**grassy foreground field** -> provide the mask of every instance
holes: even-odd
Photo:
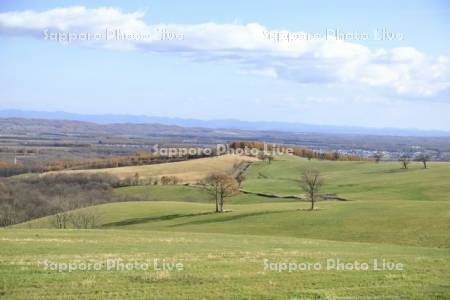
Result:
[[[281,195],[299,195],[298,179],[302,169],[309,165],[322,171],[326,181],[323,192],[336,194],[349,201],[319,201],[318,211],[308,211],[309,203],[284,198],[272,198],[242,193],[228,199],[225,208],[230,211],[219,215],[212,213],[213,204],[204,190],[194,186],[143,186],[120,188],[115,193],[145,200],[100,205],[96,208],[101,218],[101,230],[51,230],[48,217],[0,230],[0,298],[13,299],[33,298],[68,299],[90,298],[173,299],[449,299],[450,292],[450,163],[430,163],[430,169],[422,169],[420,163],[412,164],[408,170],[402,170],[398,163],[308,161],[296,157],[282,156],[271,163],[255,162],[247,170],[243,190]],[[121,259],[128,262],[149,260],[152,267],[154,258],[184,265],[182,271],[157,270],[106,270],[107,260]],[[45,260],[55,263],[99,263],[100,270],[61,272],[45,269]],[[339,270],[327,268],[327,262],[338,262],[349,263],[368,263],[368,270]],[[319,264],[322,268],[279,272],[273,268],[284,263],[308,265]],[[382,261],[404,265],[402,270],[374,269],[375,259],[379,268]]]
[[[0,230],[1,253],[0,258],[0,297],[7,299],[190,299],[409,299],[447,299],[450,286],[450,252],[446,249],[327,241],[269,236],[250,236],[246,235],[164,232],[133,230],[24,230]],[[99,270],[78,270],[62,272],[44,268],[46,264],[91,263],[103,264]],[[265,268],[265,264],[286,263],[321,264],[321,269],[279,272],[273,267]],[[339,270],[326,268],[329,259],[333,261],[368,263],[370,270]],[[127,263],[149,261],[150,269],[120,270],[118,264],[107,269],[106,263],[120,259]],[[404,264],[404,271],[373,270],[375,259]],[[154,260],[183,264],[183,271],[154,270]]]

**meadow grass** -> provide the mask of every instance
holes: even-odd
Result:
[[[362,299],[374,298],[383,299],[446,299],[450,286],[450,254],[448,249],[329,241],[269,236],[128,230],[90,230],[2,229],[0,233],[0,297],[7,299],[238,299],[337,299],[341,298]],[[155,259],[183,264],[183,271],[127,270],[117,269],[107,270],[106,263],[108,259],[139,263],[149,261],[150,266]],[[101,270],[62,272],[45,268],[45,261],[52,263],[102,263]],[[322,268],[289,272],[280,272],[273,268],[265,268],[265,263],[299,263],[320,264]],[[366,263],[370,266],[369,270],[346,270],[326,269],[328,259],[349,263]],[[403,264],[403,271],[393,270],[373,270],[374,259]]]
[[[96,206],[104,228],[112,228],[196,232],[238,233],[242,234],[302,237],[332,240],[369,242],[438,247],[450,247],[450,239],[448,235],[450,202],[435,202],[437,203],[399,201],[395,202],[378,201],[364,202],[320,202],[318,210],[312,212],[308,210],[310,204],[303,202],[259,203],[255,204],[230,204],[226,206],[228,212],[221,214],[213,214],[214,204],[206,203],[169,202],[159,201],[142,201],[138,202],[122,202]],[[48,217],[17,225],[18,228],[51,228],[51,218]]]
[[[0,230],[0,296],[8,299],[39,298],[73,299],[78,298],[183,299],[446,299],[450,296],[450,163],[429,163],[429,169],[423,169],[419,163],[412,164],[408,170],[402,170],[398,162],[348,162],[310,161],[296,157],[281,156],[271,163],[255,162],[247,170],[243,190],[284,195],[299,195],[303,193],[298,183],[302,170],[308,167],[318,168],[325,179],[323,193],[333,193],[349,201],[319,201],[317,211],[308,211],[309,203],[286,198],[270,198],[242,193],[226,199],[226,213],[213,214],[214,205],[209,194],[197,186],[174,185],[160,186],[139,186],[116,189],[115,193],[125,197],[138,196],[141,201],[135,201],[105,204],[95,207],[101,218],[101,229],[89,230],[63,230],[51,229],[51,216]],[[183,262],[183,272],[163,271],[75,271],[70,273],[44,270],[42,261],[70,262],[103,261],[108,258],[121,258],[125,260],[139,260],[156,258]],[[338,258],[345,262],[371,262],[375,259],[403,263],[404,271],[347,271],[323,270],[280,272],[264,269],[264,259],[274,262],[320,263],[325,266],[326,260]]]
[[[411,164],[408,169],[402,169],[399,162],[358,162],[309,160],[291,156],[281,156],[274,162],[270,164],[258,162],[252,164],[246,173],[247,179],[244,183],[244,188],[251,191],[268,192],[289,195],[302,193],[298,181],[304,168],[314,168],[321,171],[325,181],[323,192],[335,193],[351,200],[408,200],[431,201],[450,201],[450,163],[432,162],[428,164],[428,169],[424,169],[421,163],[416,162]]]

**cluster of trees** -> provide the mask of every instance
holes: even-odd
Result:
[[[142,165],[149,164],[160,163],[177,160],[181,160],[184,158],[170,158],[161,156],[155,153],[138,152],[134,155],[128,156],[118,156],[107,158],[101,159],[79,160],[74,161],[66,160],[54,160],[49,162],[46,167],[48,171],[57,171],[67,169],[75,169],[79,168],[88,169],[94,169],[107,168],[127,166]]]
[[[429,155],[424,153],[421,153],[414,157],[412,157],[407,154],[402,155],[399,159],[399,161],[404,169],[407,169],[409,164],[411,163],[411,161],[421,162],[422,163],[424,168],[427,169],[428,166],[427,163],[430,159],[430,157]]]
[[[258,142],[250,141],[235,141],[230,144],[230,149],[243,149],[248,148],[253,149],[257,149],[261,151],[265,151],[272,152],[276,150],[286,153],[288,149],[292,149],[292,154],[298,156],[303,157],[309,159],[332,160],[337,161],[357,161],[366,160],[368,159],[363,157],[354,155],[342,154],[338,152],[323,152],[315,151],[311,149],[303,147],[295,146],[290,147],[284,145],[266,144]],[[271,155],[266,153],[264,155],[266,155],[264,160],[269,159],[269,163],[271,161],[270,159]]]
[[[382,159],[384,157],[384,153],[380,151],[377,151],[374,155],[373,153],[373,158],[376,163],[379,163]]]
[[[87,169],[96,169],[143,165],[172,162],[205,157],[206,155],[201,153],[197,154],[192,154],[188,153],[178,156],[167,156],[151,152],[138,152],[133,155],[121,156],[116,156],[105,158],[86,159],[76,160],[52,160],[46,163],[40,162],[27,162],[25,166],[22,162],[18,161],[15,163],[8,161],[0,161],[0,177],[7,177],[27,173],[40,173],[52,171]],[[216,150],[211,150],[212,155],[217,155]],[[24,151],[35,151],[33,150],[21,150]]]
[[[413,161],[420,162],[422,163],[424,168],[426,169],[428,167],[427,163],[430,159],[431,158],[429,154],[423,153],[419,153],[418,155],[414,156],[408,155],[410,154],[405,154],[401,155],[399,159],[398,159],[402,166],[402,168],[407,169],[409,164]],[[384,153],[380,151],[379,151],[372,155],[373,160],[377,163],[378,163],[383,159],[384,155]]]
[[[38,175],[25,178],[6,178],[0,179],[0,226],[6,226],[53,214],[59,215],[70,210],[81,208],[107,202],[113,201],[113,188],[121,185],[119,178],[105,174],[54,174],[56,175],[36,176]],[[93,223],[92,217],[80,217],[75,215],[70,218],[67,216],[63,217],[56,223],[65,224],[71,220],[75,227],[85,226],[80,224]],[[89,223],[84,219],[90,219]]]
[[[53,216],[51,220],[54,227],[60,229],[72,228],[79,229],[86,229],[95,228],[99,226],[101,222],[101,215],[98,211],[96,207],[89,207],[78,210],[64,211],[60,211]]]
[[[43,164],[39,164],[34,162],[30,162],[25,165],[21,162],[19,161],[15,163],[10,161],[6,161],[0,160],[0,177],[6,177],[27,173],[38,173],[43,172],[47,170],[45,166]]]
[[[124,156],[118,156],[100,159],[80,160],[73,161],[69,160],[54,160],[49,162],[46,166],[46,171],[57,171],[67,169],[95,169],[142,165],[172,162],[204,157],[206,155],[200,154],[192,154],[186,153],[185,155],[177,156],[166,156],[158,153],[146,152],[138,152],[134,155]],[[213,150],[213,155],[216,155]]]
[[[180,157],[172,157],[162,156],[156,153],[139,152],[134,155],[128,156],[116,156],[108,158],[81,160],[52,160],[47,163],[27,162],[26,165],[20,161],[15,162],[0,160],[0,177],[7,177],[27,173],[41,173],[51,171],[58,171],[70,169],[96,169],[129,166],[144,165],[179,161],[196,158],[198,156],[187,155]]]
[[[178,177],[174,176],[162,176],[160,180],[161,184],[164,185],[177,184],[181,181],[180,180]]]
[[[155,177],[141,178],[141,177],[137,171],[133,176],[128,177],[120,181],[120,186],[127,186],[148,185],[159,185],[157,184],[166,185],[173,185],[178,184],[182,181],[179,177],[175,176],[162,176],[161,178]]]
[[[1,147],[3,148],[0,148],[0,152],[9,153],[16,153],[21,155],[28,154],[33,154],[40,153],[41,151],[41,149],[37,148],[23,148],[13,149],[5,147]]]
[[[274,160],[274,156],[270,153],[265,153],[264,151],[260,151],[258,157],[260,159],[265,162],[269,164]]]

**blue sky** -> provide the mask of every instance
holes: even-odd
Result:
[[[450,41],[450,4],[445,1],[367,1],[290,1],[230,1],[219,3],[199,1],[82,1],[1,1],[0,6],[0,109],[42,110],[100,114],[108,113],[135,114],[206,119],[233,118],[245,120],[284,121],[315,124],[433,129],[450,130],[450,77],[449,73]],[[96,32],[108,27],[136,33],[153,32],[157,27],[183,36],[178,41],[123,41],[62,43],[44,39],[44,29],[51,33]],[[348,33],[370,34],[370,38],[342,41],[278,41],[265,39],[267,33],[323,33],[328,29]],[[375,28],[397,34],[394,40],[375,40],[374,35]]]

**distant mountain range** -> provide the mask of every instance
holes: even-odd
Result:
[[[299,123],[277,122],[265,122],[257,121],[253,122],[231,119],[203,120],[178,118],[162,117],[139,115],[92,114],[80,114],[56,111],[56,112],[13,110],[0,110],[0,118],[10,118],[14,117],[23,118],[32,118],[56,120],[69,120],[93,122],[100,124],[126,123],[137,124],[153,124],[176,125],[186,127],[192,127],[218,129],[234,129],[264,131],[300,132],[311,133],[346,134],[380,135],[387,136],[404,136],[445,137],[450,137],[450,131],[409,129],[389,128],[374,128],[326,125],[316,125]]]

